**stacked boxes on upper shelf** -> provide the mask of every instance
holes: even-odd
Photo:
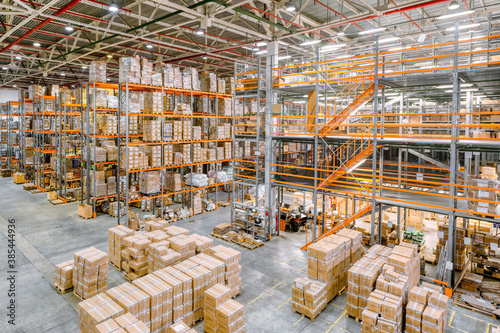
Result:
[[[468,242],[469,244],[465,244],[465,239],[470,237],[468,229],[457,226],[455,232],[456,237],[455,240],[456,244],[455,251],[455,263],[454,268],[461,271],[465,266],[467,260],[467,256],[470,248],[470,241]],[[444,249],[445,245],[448,240],[448,234],[449,224],[446,222],[438,222],[438,243],[436,246],[436,257],[439,258],[440,254]]]

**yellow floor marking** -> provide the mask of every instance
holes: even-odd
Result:
[[[452,315],[448,324],[449,327],[453,327],[451,325],[451,323],[454,317],[455,313],[455,311],[453,311]]]
[[[301,271],[308,267],[308,265],[306,265],[299,270]]]
[[[478,321],[484,322],[484,321],[478,318],[474,317],[464,314],[459,314],[465,316],[469,318],[474,319]]]
[[[304,317],[304,315],[302,315],[302,317],[296,322],[291,326],[293,327],[299,323]]]
[[[291,269],[298,271],[302,273],[304,273],[304,272],[300,270],[290,266],[285,263],[283,263],[281,264]]]
[[[328,333],[337,323],[346,313],[346,311],[344,311],[340,317],[335,321],[325,333]],[[344,328],[343,330],[345,330]]]
[[[488,323],[486,333],[489,333],[489,329],[491,325],[492,326],[499,327],[497,325],[490,323]]]
[[[279,283],[275,285],[275,286],[268,290],[266,291],[268,292],[275,288],[281,284],[282,284],[280,281]]]
[[[279,309],[284,305],[288,303],[291,299],[290,297],[289,299],[284,302],[271,312],[266,316],[269,316]]]
[[[254,299],[247,304],[250,304],[252,303],[264,295],[268,293],[265,292],[261,294]]]

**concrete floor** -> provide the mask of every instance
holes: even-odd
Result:
[[[0,280],[0,299],[1,315],[0,332],[44,332],[59,333],[78,332],[78,315],[76,310],[79,299],[71,293],[59,295],[53,287],[55,264],[71,259],[75,251],[91,246],[107,252],[107,229],[115,225],[115,219],[104,215],[95,219],[85,220],[77,216],[76,203],[54,206],[47,201],[46,194],[31,194],[12,182],[12,178],[0,178],[0,248],[0,266],[4,273]],[[255,251],[247,250],[235,245],[214,238],[214,243],[234,247],[242,252],[242,294],[236,300],[245,305],[246,328],[248,333],[261,332],[360,332],[360,324],[345,315],[346,294],[337,297],[314,322],[291,311],[291,286],[295,278],[307,275],[307,255],[299,248],[304,242],[304,233],[294,233],[285,233]],[[16,326],[7,325],[6,308],[9,301],[7,295],[7,225],[9,219],[15,219],[16,235],[16,269],[17,273],[16,290]],[[492,318],[449,305],[447,332],[489,332],[500,323]],[[200,235],[209,235],[214,225],[229,221],[231,208],[224,208],[217,211],[174,223]],[[110,266],[108,278],[109,289],[124,282],[122,273]],[[197,332],[203,332],[203,321],[194,326]]]

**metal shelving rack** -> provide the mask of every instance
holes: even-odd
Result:
[[[1,118],[0,139],[1,139],[0,143],[1,147],[0,152],[1,161],[0,166],[3,169],[10,169],[9,164],[9,147],[8,143],[9,139],[9,132],[8,128],[9,118],[9,107],[8,103],[0,103],[0,114]]]
[[[85,121],[82,127],[83,137],[85,144],[81,151],[82,164],[81,185],[82,192],[81,203],[85,202],[93,207],[93,217],[95,218],[97,214],[97,206],[106,201],[114,200],[118,194],[96,197],[91,195],[91,189],[96,190],[96,171],[102,169],[107,166],[115,166],[118,162],[114,161],[110,162],[96,162],[96,144],[98,138],[103,138],[117,140],[118,135],[104,135],[96,134],[96,127],[98,122],[97,115],[110,114],[117,114],[118,109],[108,108],[96,108],[96,98],[91,99],[91,95],[96,96],[98,89],[107,89],[114,88],[115,85],[99,82],[90,82],[85,88],[86,94]],[[92,132],[90,129],[91,119],[92,121]],[[119,177],[117,174],[117,185],[119,182]],[[85,191],[85,200],[83,194]]]
[[[81,103],[72,103],[69,90],[64,90],[58,94],[56,115],[57,119],[56,126],[56,138],[57,142],[56,151],[56,170],[55,177],[56,191],[60,200],[67,204],[68,200],[67,192],[69,188],[81,187],[82,171],[83,167],[81,161],[81,153],[83,150],[83,138],[82,134],[83,122],[83,111]],[[70,153],[69,149],[70,141],[79,142],[79,150]],[[71,160],[71,166],[69,169],[67,160]],[[68,173],[72,175],[76,173],[76,177],[68,177]],[[82,200],[83,193],[79,197]]]
[[[20,108],[20,121],[19,125],[20,131],[20,159],[19,168],[20,172],[25,173],[25,181],[33,180],[33,162],[29,163],[27,161],[27,152],[31,152],[31,158],[33,155],[33,146],[29,147],[26,146],[26,142],[27,138],[33,138],[33,108],[34,104],[32,99],[28,99],[22,98]]]
[[[259,195],[266,183],[264,166],[265,156],[266,132],[265,126],[266,122],[266,98],[270,98],[266,90],[267,86],[266,77],[266,57],[259,57],[257,65],[252,67],[248,64],[235,63],[235,82],[236,86],[234,114],[234,121],[235,125],[233,150],[235,155],[234,175],[232,188],[233,194],[231,220],[231,226],[233,230],[243,230],[257,238],[268,241],[275,232],[271,227],[272,214],[269,213],[265,195],[272,192],[264,191],[264,197]],[[254,193],[253,199],[249,192]]]
[[[160,216],[164,218],[164,197],[177,197],[184,208],[186,196],[190,196],[190,202],[193,202],[194,191],[214,189],[212,198],[215,198],[216,209],[221,187],[229,187],[232,181],[217,183],[203,187],[185,186],[179,191],[168,192],[164,187],[163,171],[177,171],[183,180],[185,174],[196,172],[198,168],[205,168],[206,174],[213,170],[215,174],[222,169],[223,162],[232,165],[233,157],[226,159],[218,154],[218,142],[232,142],[234,139],[218,139],[218,126],[223,122],[228,122],[232,125],[233,116],[218,116],[218,99],[234,98],[232,95],[181,89],[126,83],[116,86],[119,96],[118,127],[118,143],[119,147],[118,168],[125,181],[117,180],[118,201],[125,203],[125,216],[117,216],[119,224],[128,224],[128,214],[130,205],[138,204],[146,200],[151,200],[154,208],[155,202],[159,198],[161,210]],[[161,167],[149,167],[145,169],[134,170],[129,168],[128,153],[130,146],[149,146],[161,145]],[[132,91],[147,92],[151,91],[162,92],[162,101],[161,114],[145,114],[142,109],[140,113],[129,112],[129,103],[123,103],[129,100],[129,93]],[[131,200],[129,195],[130,181],[130,176],[146,171],[160,171],[160,192],[149,195],[141,195],[136,199]],[[148,119],[159,120],[162,127],[161,142],[144,142],[142,133],[134,136],[142,141],[131,141],[132,136],[129,132],[129,122],[131,117],[137,117],[141,120]],[[173,120],[190,120],[191,128],[191,138],[187,140],[176,141],[164,139],[163,129],[166,119]],[[164,156],[165,145],[173,144],[190,144],[190,163],[184,163],[180,165],[165,165]],[[211,144],[215,146],[215,161],[193,162],[193,143]],[[192,115],[174,114],[173,110],[177,107],[177,103],[190,103]],[[200,140],[193,140],[193,122],[196,122],[207,130]],[[210,120],[214,120],[216,130],[215,139],[208,138],[210,124]],[[170,95],[173,100],[172,110],[166,110],[164,103],[166,95]],[[203,110],[197,110],[195,100],[198,98],[205,99]],[[122,165],[121,156],[122,152],[126,152],[125,165]],[[124,116],[125,118],[125,129],[120,128]],[[208,119],[207,127],[203,126],[203,119]],[[209,191],[206,198],[210,197]]]
[[[52,140],[55,136],[56,113],[55,111],[56,105],[56,98],[53,96],[42,96],[34,99],[33,118],[33,127],[34,147],[33,151],[34,183],[39,191],[45,192],[54,188],[51,183],[54,179],[55,172],[50,166],[50,157],[47,162],[47,156],[55,155],[56,151],[56,147],[51,144],[56,143]],[[44,124],[48,124],[47,128]]]
[[[288,187],[320,194],[332,194],[349,197],[365,202],[366,207],[346,218],[329,230],[313,229],[313,242],[352,222],[363,215],[371,213],[371,243],[381,242],[381,228],[375,229],[384,209],[390,206],[398,207],[397,228],[401,228],[401,210],[412,209],[448,216],[450,247],[445,260],[452,268],[455,261],[455,232],[458,218],[469,219],[498,223],[500,216],[490,211],[484,214],[467,207],[468,202],[492,203],[488,201],[468,198],[465,194],[468,188],[483,189],[466,183],[468,174],[477,174],[480,155],[498,151],[499,144],[496,138],[478,138],[471,135],[472,129],[500,128],[498,124],[473,124],[470,117],[478,115],[473,102],[474,90],[465,89],[462,79],[466,77],[468,83],[484,89],[488,96],[488,85],[485,89],[481,83],[498,75],[497,60],[474,61],[472,55],[498,52],[495,48],[470,51],[469,62],[465,61],[462,51],[469,41],[459,38],[457,21],[455,28],[455,34],[445,46],[432,44],[411,46],[388,50],[379,44],[378,38],[370,43],[371,53],[341,57],[334,52],[331,59],[312,60],[307,63],[273,67],[279,74],[272,77],[273,93],[297,100],[307,91],[324,92],[325,104],[340,105],[338,109],[321,108],[319,102],[324,98],[317,95],[312,112],[315,132],[290,134],[285,124],[273,122],[272,141],[304,142],[312,147],[314,157],[322,150],[328,154],[320,157],[329,163],[316,163],[312,166],[297,166],[296,170],[308,169],[311,174],[286,172],[287,180],[278,179],[276,172],[271,181],[275,187]],[[419,159],[435,165],[445,175],[424,175],[414,167],[412,173],[408,173],[409,151]],[[427,55],[414,52],[426,48],[432,51],[439,47],[440,54],[433,54],[434,67],[421,69],[395,68],[395,63],[408,64],[419,61]],[[419,95],[440,105],[432,112],[424,107],[409,108],[409,99]],[[384,171],[384,160],[394,152],[398,153],[397,175]],[[306,66],[309,77],[294,82],[294,67]],[[454,286],[453,270],[449,269],[445,280],[450,288]],[[366,82],[365,86],[343,94],[352,81],[356,85]],[[443,116],[447,119],[429,122],[421,118],[434,115]],[[275,166],[294,168],[283,163],[275,165],[270,160],[265,169]],[[466,97],[465,112],[461,112],[461,98]],[[477,38],[496,40],[497,34]],[[398,101],[388,97],[391,91],[395,91]],[[436,151],[436,156],[425,156],[427,151]],[[392,106],[396,101],[400,106],[394,113]],[[421,121],[410,120],[407,116],[419,117]],[[366,75],[359,72],[362,67],[367,67]],[[471,170],[475,151],[475,170]],[[396,117],[397,121],[390,121],[385,117]],[[433,133],[435,127],[444,132]],[[281,114],[280,121],[288,117]],[[349,64],[350,59],[357,65]]]

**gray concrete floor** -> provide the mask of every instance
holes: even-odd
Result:
[[[44,332],[59,333],[78,332],[78,315],[76,310],[79,299],[71,293],[61,295],[53,288],[55,264],[71,259],[75,251],[92,246],[107,252],[107,229],[115,225],[116,219],[101,215],[97,219],[85,220],[77,216],[77,203],[54,206],[47,201],[46,194],[31,194],[12,182],[12,178],[0,178],[0,266],[2,270],[0,281],[0,301],[1,313],[0,332]],[[291,286],[295,278],[307,275],[307,255],[299,248],[305,241],[304,233],[285,233],[253,252],[214,238],[214,243],[234,247],[242,252],[242,294],[236,300],[245,305],[246,328],[248,333],[261,332],[360,332],[360,324],[345,315],[346,301],[345,293],[337,297],[314,322],[291,311]],[[489,332],[500,323],[492,318],[449,305],[447,332]],[[7,294],[7,225],[9,219],[15,219],[16,235],[16,326],[7,324],[6,308],[9,301]],[[230,220],[230,208],[223,209],[174,223],[202,235],[209,235],[214,225]],[[122,274],[110,266],[107,284],[110,288],[125,282]],[[203,332],[203,321],[195,325],[196,332]]]

